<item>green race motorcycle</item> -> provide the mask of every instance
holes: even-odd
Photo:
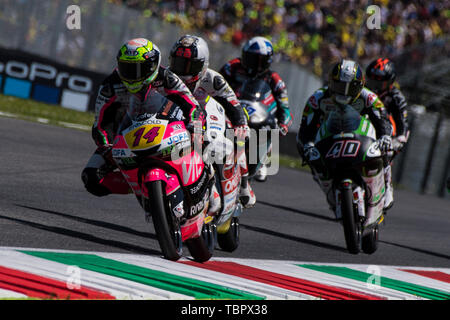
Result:
[[[343,225],[347,250],[354,255],[361,251],[371,255],[377,250],[378,242],[379,225],[384,219],[384,206],[385,184],[383,169],[383,155],[379,147],[374,127],[367,116],[362,116],[351,106],[346,105],[337,107],[329,113],[327,120],[320,127],[315,140],[315,146],[318,151],[312,161],[312,170],[322,189],[326,192],[327,200],[336,217]]]

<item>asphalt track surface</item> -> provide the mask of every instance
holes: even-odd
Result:
[[[86,192],[79,176],[95,146],[88,132],[7,118],[0,118],[0,246],[148,254],[160,256],[160,252],[152,224],[145,222],[144,213],[133,196],[114,195],[98,198]],[[363,254],[353,255],[346,252],[342,226],[335,221],[320,190],[308,173],[281,167],[279,173],[271,177],[264,183],[253,182],[258,204],[241,216],[241,244],[235,252],[229,253],[217,249],[214,255],[224,257],[304,261],[312,262],[434,267],[450,267],[450,204],[448,200],[401,190],[396,190],[394,207],[388,212],[385,225],[381,224],[379,250],[371,255]]]

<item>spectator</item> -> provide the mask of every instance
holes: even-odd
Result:
[[[433,40],[444,35],[448,35],[450,30],[450,1],[426,0],[401,1],[385,0],[377,0],[373,3],[381,8],[381,30],[369,30],[365,25],[367,1],[313,0],[159,0],[154,1],[144,0],[121,0],[126,6],[142,10],[150,10],[153,15],[178,24],[185,28],[203,30],[211,41],[227,41],[239,46],[248,39],[257,35],[265,36],[271,40],[280,59],[298,62],[308,67],[317,74],[322,74],[332,60],[347,57],[353,53],[357,44],[359,30],[362,25],[362,35],[356,58],[362,62],[368,61],[379,55],[388,56],[401,54],[405,48]]]

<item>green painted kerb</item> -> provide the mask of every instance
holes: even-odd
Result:
[[[248,292],[219,285],[186,277],[179,276],[164,272],[150,269],[105,258],[96,255],[88,254],[30,251],[20,251],[20,252],[41,258],[69,265],[75,265],[81,268],[140,283],[172,292],[194,297],[197,299],[233,299],[262,300],[266,298]]]
[[[402,281],[388,278],[380,276],[380,286],[414,295],[428,299],[435,300],[446,300],[450,299],[450,293]],[[368,283],[372,277],[373,279],[373,274],[363,272],[345,267],[317,265],[301,264],[297,266],[314,270],[359,281]]]

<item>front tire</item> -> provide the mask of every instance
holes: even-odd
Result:
[[[195,238],[191,238],[185,241],[191,255],[196,262],[200,262],[200,263],[208,261],[212,256],[212,251],[211,253],[210,249],[204,239],[203,236],[200,236]]]
[[[175,227],[176,224],[174,218],[168,209],[164,200],[165,196],[163,190],[163,186],[161,181],[153,181],[148,184],[149,196],[149,208],[151,208],[151,214],[157,238],[163,255],[166,259],[174,261],[178,260],[182,254],[182,242],[180,241],[181,234],[179,227]]]
[[[354,254],[358,254],[360,250],[361,235],[360,230],[359,223],[356,221],[353,203],[353,193],[351,187],[341,187],[341,209],[344,231],[345,238],[347,249],[350,253]]]

